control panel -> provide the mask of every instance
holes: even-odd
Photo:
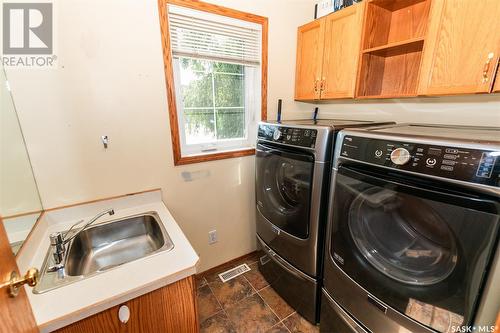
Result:
[[[260,124],[258,131],[258,138],[261,139],[273,142],[286,144],[310,148],[315,148],[317,134],[317,130],[313,129],[297,128],[281,126],[276,126],[264,124]]]
[[[341,156],[378,165],[435,176],[499,187],[500,183],[500,151],[493,151],[434,145],[383,140],[349,136],[345,136],[342,145]]]

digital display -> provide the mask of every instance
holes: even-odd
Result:
[[[497,157],[494,153],[486,153],[486,152],[482,154],[478,169],[476,173],[477,177],[487,178],[491,178],[492,173],[494,168]]]
[[[429,148],[428,153],[429,155],[436,156],[440,156],[442,152],[442,149],[434,148]]]

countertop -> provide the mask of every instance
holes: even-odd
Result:
[[[31,287],[26,289],[35,319],[41,332],[49,332],[70,324],[114,306],[195,274],[198,256],[162,201],[160,190],[132,195],[45,212],[17,258],[19,269],[23,272],[32,267],[41,268],[49,247],[49,233],[66,230],[73,224],[82,219],[88,220],[101,211],[110,208],[115,209],[115,215],[100,219],[98,223],[132,215],[153,211],[158,214],[174,245],[172,250],[159,253],[127,263],[104,272],[41,294],[33,294]]]

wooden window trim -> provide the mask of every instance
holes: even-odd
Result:
[[[262,44],[261,67],[261,120],[267,120],[267,84],[268,40],[268,18],[228,8],[199,1],[187,0],[158,0],[160,24],[167,95],[174,162],[174,165],[181,165],[230,158],[247,156],[255,154],[255,149],[245,149],[207,154],[184,156],[181,155],[181,147],[175,91],[172,58],[172,52],[170,44],[167,4],[171,4],[211,13],[260,24],[262,27]]]

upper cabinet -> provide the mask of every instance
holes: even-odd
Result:
[[[500,0],[365,0],[298,28],[295,99],[305,101],[341,98],[389,98],[412,97],[420,95],[440,95],[500,92],[500,77],[496,78],[500,51]]]
[[[320,98],[319,88],[322,68],[323,55],[324,33],[325,28],[324,19],[319,19],[298,28],[297,48],[296,71],[295,100],[312,100]]]
[[[312,22],[299,28],[298,32],[295,100],[310,100],[344,98],[350,98],[354,97],[356,75],[358,64],[363,17],[365,3],[359,3]]]
[[[430,5],[430,0],[373,0],[368,2],[363,30],[361,58],[357,88],[357,98],[387,98],[417,96],[418,79],[425,37],[427,29]]]
[[[429,30],[424,52],[419,89],[419,93],[423,95],[434,95],[480,93],[489,93],[493,83],[500,50],[500,0],[433,0]]]
[[[325,37],[323,57],[322,75],[320,87],[321,93],[321,99],[348,98],[353,98],[354,94],[358,64],[360,45],[359,41],[361,36],[364,10],[364,3],[360,3],[346,8],[331,15],[325,16]]]

